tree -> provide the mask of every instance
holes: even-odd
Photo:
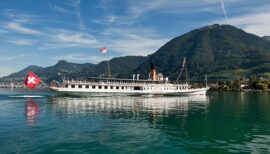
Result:
[[[239,76],[236,76],[234,80],[232,85],[232,89],[235,90],[240,91],[241,89],[241,81]]]
[[[256,76],[253,75],[249,77],[249,87],[252,89],[255,87],[257,80]]]

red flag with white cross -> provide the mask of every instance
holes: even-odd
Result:
[[[25,82],[24,82],[26,86],[30,89],[33,89],[37,87],[35,86],[38,86],[41,82],[41,80],[31,71],[29,71],[29,72],[25,79]]]
[[[100,52],[103,53],[107,53],[108,49],[107,47],[102,47],[104,48],[100,48]]]

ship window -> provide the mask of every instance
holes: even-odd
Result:
[[[98,89],[102,89],[102,86],[98,86]]]
[[[137,86],[133,88],[135,89],[133,90],[141,90],[141,87]]]
[[[71,85],[71,88],[75,88],[75,85]]]
[[[89,88],[89,85],[86,85],[85,88]]]
[[[80,88],[82,88],[82,85],[77,86]]]
[[[94,85],[93,84],[92,89],[95,89],[97,87]]]
[[[103,87],[106,89],[108,89],[108,86]]]
[[[113,89],[113,86],[110,86],[110,89]]]
[[[116,89],[119,89],[118,85],[117,87],[116,85]]]
[[[121,88],[124,89],[124,87]]]
[[[68,85],[65,85],[66,88],[68,88]]]

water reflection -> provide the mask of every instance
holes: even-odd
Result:
[[[60,111],[63,114],[69,116],[81,114],[85,114],[101,112],[116,112],[121,111],[121,113],[133,111],[131,113],[135,116],[142,112],[148,112],[161,114],[165,115],[172,111],[176,111],[187,112],[191,108],[195,106],[200,107],[206,108],[209,100],[208,96],[191,96],[187,97],[102,97],[80,98],[54,97],[52,100],[54,110]]]
[[[39,114],[39,107],[37,103],[31,98],[28,98],[26,103],[25,106],[26,113],[25,113],[27,121],[28,124],[30,125],[34,125],[35,121],[36,122],[38,114]]]

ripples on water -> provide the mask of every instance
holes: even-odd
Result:
[[[0,145],[1,153],[115,153],[270,153],[270,113],[269,94],[229,93],[210,93],[206,96],[178,97],[95,97],[84,98],[58,97],[51,93],[47,92],[12,91],[0,90]]]

